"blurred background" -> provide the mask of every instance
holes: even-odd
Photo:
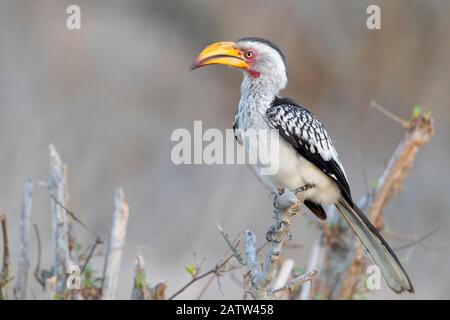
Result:
[[[446,247],[449,242],[450,178],[450,85],[449,1],[428,0],[363,1],[359,0],[249,1],[192,1],[96,0],[59,1],[1,0],[0,7],[0,210],[7,214],[14,270],[17,256],[20,198],[25,178],[46,181],[49,167],[48,144],[54,143],[69,167],[69,208],[106,240],[112,217],[114,188],[123,187],[130,205],[130,217],[118,297],[130,298],[135,255],[141,254],[147,262],[147,277],[152,283],[167,279],[169,295],[191,279],[184,266],[194,263],[193,251],[206,270],[222,258],[227,248],[216,227],[218,221],[231,236],[249,228],[254,229],[261,242],[272,219],[269,191],[262,186],[249,169],[241,165],[173,165],[170,159],[172,130],[179,128],[193,129],[193,120],[202,120],[204,128],[231,128],[239,96],[240,72],[220,67],[207,68],[192,72],[187,71],[194,58],[203,47],[213,42],[248,36],[264,37],[279,45],[287,56],[289,84],[283,94],[305,105],[326,124],[344,163],[355,198],[365,194],[369,185],[379,177],[403,133],[401,127],[369,106],[373,99],[401,117],[410,118],[414,105],[431,105],[436,127],[436,136],[421,152],[403,191],[385,210],[386,224],[393,234],[411,238],[420,237],[439,225],[443,228],[426,241],[427,247],[416,246],[413,251],[400,251],[416,290],[416,295],[397,296],[388,290],[379,290],[366,298],[427,299],[450,298],[450,250]],[[35,186],[31,221],[37,223],[42,235],[44,269],[51,265],[51,225],[48,193],[45,188]],[[302,249],[286,251],[298,267],[306,267],[310,246],[320,232],[304,216],[296,219],[292,230],[294,243],[302,244]],[[226,275],[222,280],[222,291],[214,282],[203,298],[222,299],[241,298],[242,287]],[[372,32],[366,28],[366,7],[371,4],[380,5],[382,15],[382,30]],[[81,6],[81,31],[71,31],[66,28],[66,7],[72,4]],[[85,247],[95,239],[78,227],[78,239]],[[42,291],[31,278],[29,298],[42,297]],[[196,298],[203,282],[179,296],[183,298]],[[36,261],[35,238],[31,233],[32,269]],[[104,257],[96,257],[93,262],[99,271]],[[390,240],[393,248],[406,242]]]

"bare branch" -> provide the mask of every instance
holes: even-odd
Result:
[[[53,194],[50,194],[50,196],[55,203],[61,208],[75,221],[85,229],[85,230],[98,239],[102,242],[101,238],[97,233],[92,230],[70,210],[64,205],[60,202],[58,200]]]
[[[196,300],[200,300],[203,296],[211,284],[212,282],[216,277],[215,273],[214,275],[212,275],[205,285],[203,287],[197,297]]]
[[[0,301],[5,299],[3,292],[3,288],[7,285],[10,280],[9,270],[10,264],[10,255],[8,239],[7,224],[6,219],[6,215],[0,212],[0,220],[3,238],[3,257],[2,268],[0,274]]]
[[[50,154],[50,175],[48,185],[49,192],[52,195],[50,203],[52,216],[52,229],[54,245],[54,273],[56,277],[56,281],[55,292],[58,294],[63,294],[66,284],[66,271],[67,267],[70,262],[68,226],[66,211],[59,205],[56,202],[65,206],[66,196],[66,186],[64,165],[59,154],[54,146],[50,144],[49,148]]]
[[[236,244],[232,244],[234,243],[229,239],[229,235],[225,233],[223,229],[219,223],[218,225],[218,229],[220,233],[224,239],[232,253],[233,253],[235,257],[238,261],[240,263],[243,265],[245,264],[244,260],[241,255],[237,249],[238,245],[239,245],[239,241],[236,242]]]
[[[291,222],[291,218],[296,215],[299,211],[303,202],[301,193],[311,186],[309,186],[300,192],[296,193],[280,189],[278,194],[275,198],[274,204],[275,222],[269,229],[266,235],[266,240],[270,243],[261,269],[259,265],[256,252],[256,237],[250,229],[245,232],[246,240],[245,248],[246,256],[246,266],[249,271],[244,282],[246,287],[246,291],[255,299],[273,299],[278,297],[280,292],[271,288],[277,269],[282,250],[286,241],[290,240],[290,235],[288,231]]]
[[[426,119],[423,115],[410,121],[410,126],[405,133],[404,138],[397,147],[387,167],[377,183],[377,188],[375,192],[375,196],[370,206],[368,216],[376,227],[380,228],[382,225],[381,217],[383,209],[391,199],[401,191],[401,188],[413,165],[419,149],[425,145],[434,134],[433,119]]]
[[[374,101],[372,101],[370,105],[370,106],[374,108],[380,112],[387,117],[393,120],[398,123],[404,128],[406,129],[409,128],[410,124],[409,122],[399,117],[388,110],[376,102]]]
[[[420,237],[419,238],[412,241],[411,242],[399,247],[395,248],[395,251],[400,251],[416,245],[419,244],[420,244],[425,240],[437,232],[442,228],[441,224],[440,226],[438,226],[431,231]]]
[[[276,196],[274,205],[275,223],[271,226],[266,234],[266,239],[269,243],[269,247],[262,268],[259,267],[256,255],[256,237],[251,230],[246,230],[246,243],[245,247],[247,268],[249,269],[249,278],[246,282],[248,286],[246,289],[254,299],[270,299],[270,291],[269,287],[273,280],[283,245],[288,236],[288,228],[291,218],[295,213],[291,211],[291,207],[297,204],[299,201],[296,195],[291,192],[283,192]]]
[[[115,195],[115,208],[113,216],[112,226],[109,240],[107,253],[104,266],[102,290],[102,298],[108,300],[113,300],[115,297],[117,287],[123,248],[125,241],[127,227],[129,215],[129,208],[127,203],[125,200],[125,196],[122,189],[117,189]]]
[[[290,281],[284,286],[278,289],[274,290],[273,290],[272,294],[274,298],[279,298],[298,287],[301,286],[307,282],[312,281],[316,275],[318,271],[315,269],[305,274],[299,276],[295,278]]]
[[[33,183],[31,179],[27,179],[25,183],[24,189],[22,194],[22,198],[20,214],[20,227],[19,232],[20,236],[19,245],[19,253],[17,273],[16,283],[15,290],[15,298],[19,300],[26,299],[26,293],[28,276],[29,266],[29,248],[28,244],[29,240],[30,218],[31,213],[32,199]]]

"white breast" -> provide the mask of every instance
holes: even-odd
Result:
[[[268,158],[264,159],[264,169],[268,166],[277,167],[277,171],[269,175],[263,174],[262,164],[258,162],[254,167],[256,172],[264,183],[275,192],[280,187],[284,187],[290,190],[294,190],[308,184],[314,185],[315,187],[305,192],[305,198],[317,203],[326,205],[336,203],[340,196],[340,192],[335,182],[313,164],[304,158],[288,143],[283,138],[279,137],[279,145],[278,150],[274,151],[273,143],[259,137],[257,144],[259,154],[269,154]],[[246,144],[246,153],[255,152],[248,149]],[[270,161],[269,165],[267,161]]]
[[[254,165],[254,169],[264,183],[275,192],[280,187],[284,187],[290,190],[294,190],[308,184],[316,186],[304,193],[305,198],[319,204],[333,204],[337,202],[340,197],[340,191],[335,182],[313,164],[304,158],[288,143],[283,138],[278,137],[279,145],[278,151],[274,152],[269,140],[263,139],[258,139],[257,148],[262,148],[258,152],[264,154],[268,154],[271,156],[265,162],[264,167],[277,165],[268,164],[267,161],[272,162],[278,162],[278,170],[272,174],[268,175],[260,174],[263,172],[261,164]],[[264,97],[256,95],[248,95],[244,94],[241,98],[235,120],[236,127],[240,130],[257,129],[263,129],[268,130],[272,129],[267,122],[265,116],[266,111],[270,106],[273,97]],[[245,145],[247,154],[251,153],[246,143]],[[242,137],[237,133],[237,139],[242,141]]]

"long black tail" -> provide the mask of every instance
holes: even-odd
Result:
[[[413,293],[414,289],[408,276],[397,257],[388,244],[371,223],[365,215],[355,204],[351,205],[342,197],[336,205],[337,208],[349,225],[353,230],[371,257],[375,264],[377,264],[390,288],[397,293],[401,293],[405,291]]]

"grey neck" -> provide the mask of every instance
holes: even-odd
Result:
[[[279,91],[262,77],[258,78],[251,78],[246,74],[243,81],[241,85],[241,94],[238,113],[244,111],[252,113],[256,112],[264,115],[274,99],[276,95],[278,95]]]

